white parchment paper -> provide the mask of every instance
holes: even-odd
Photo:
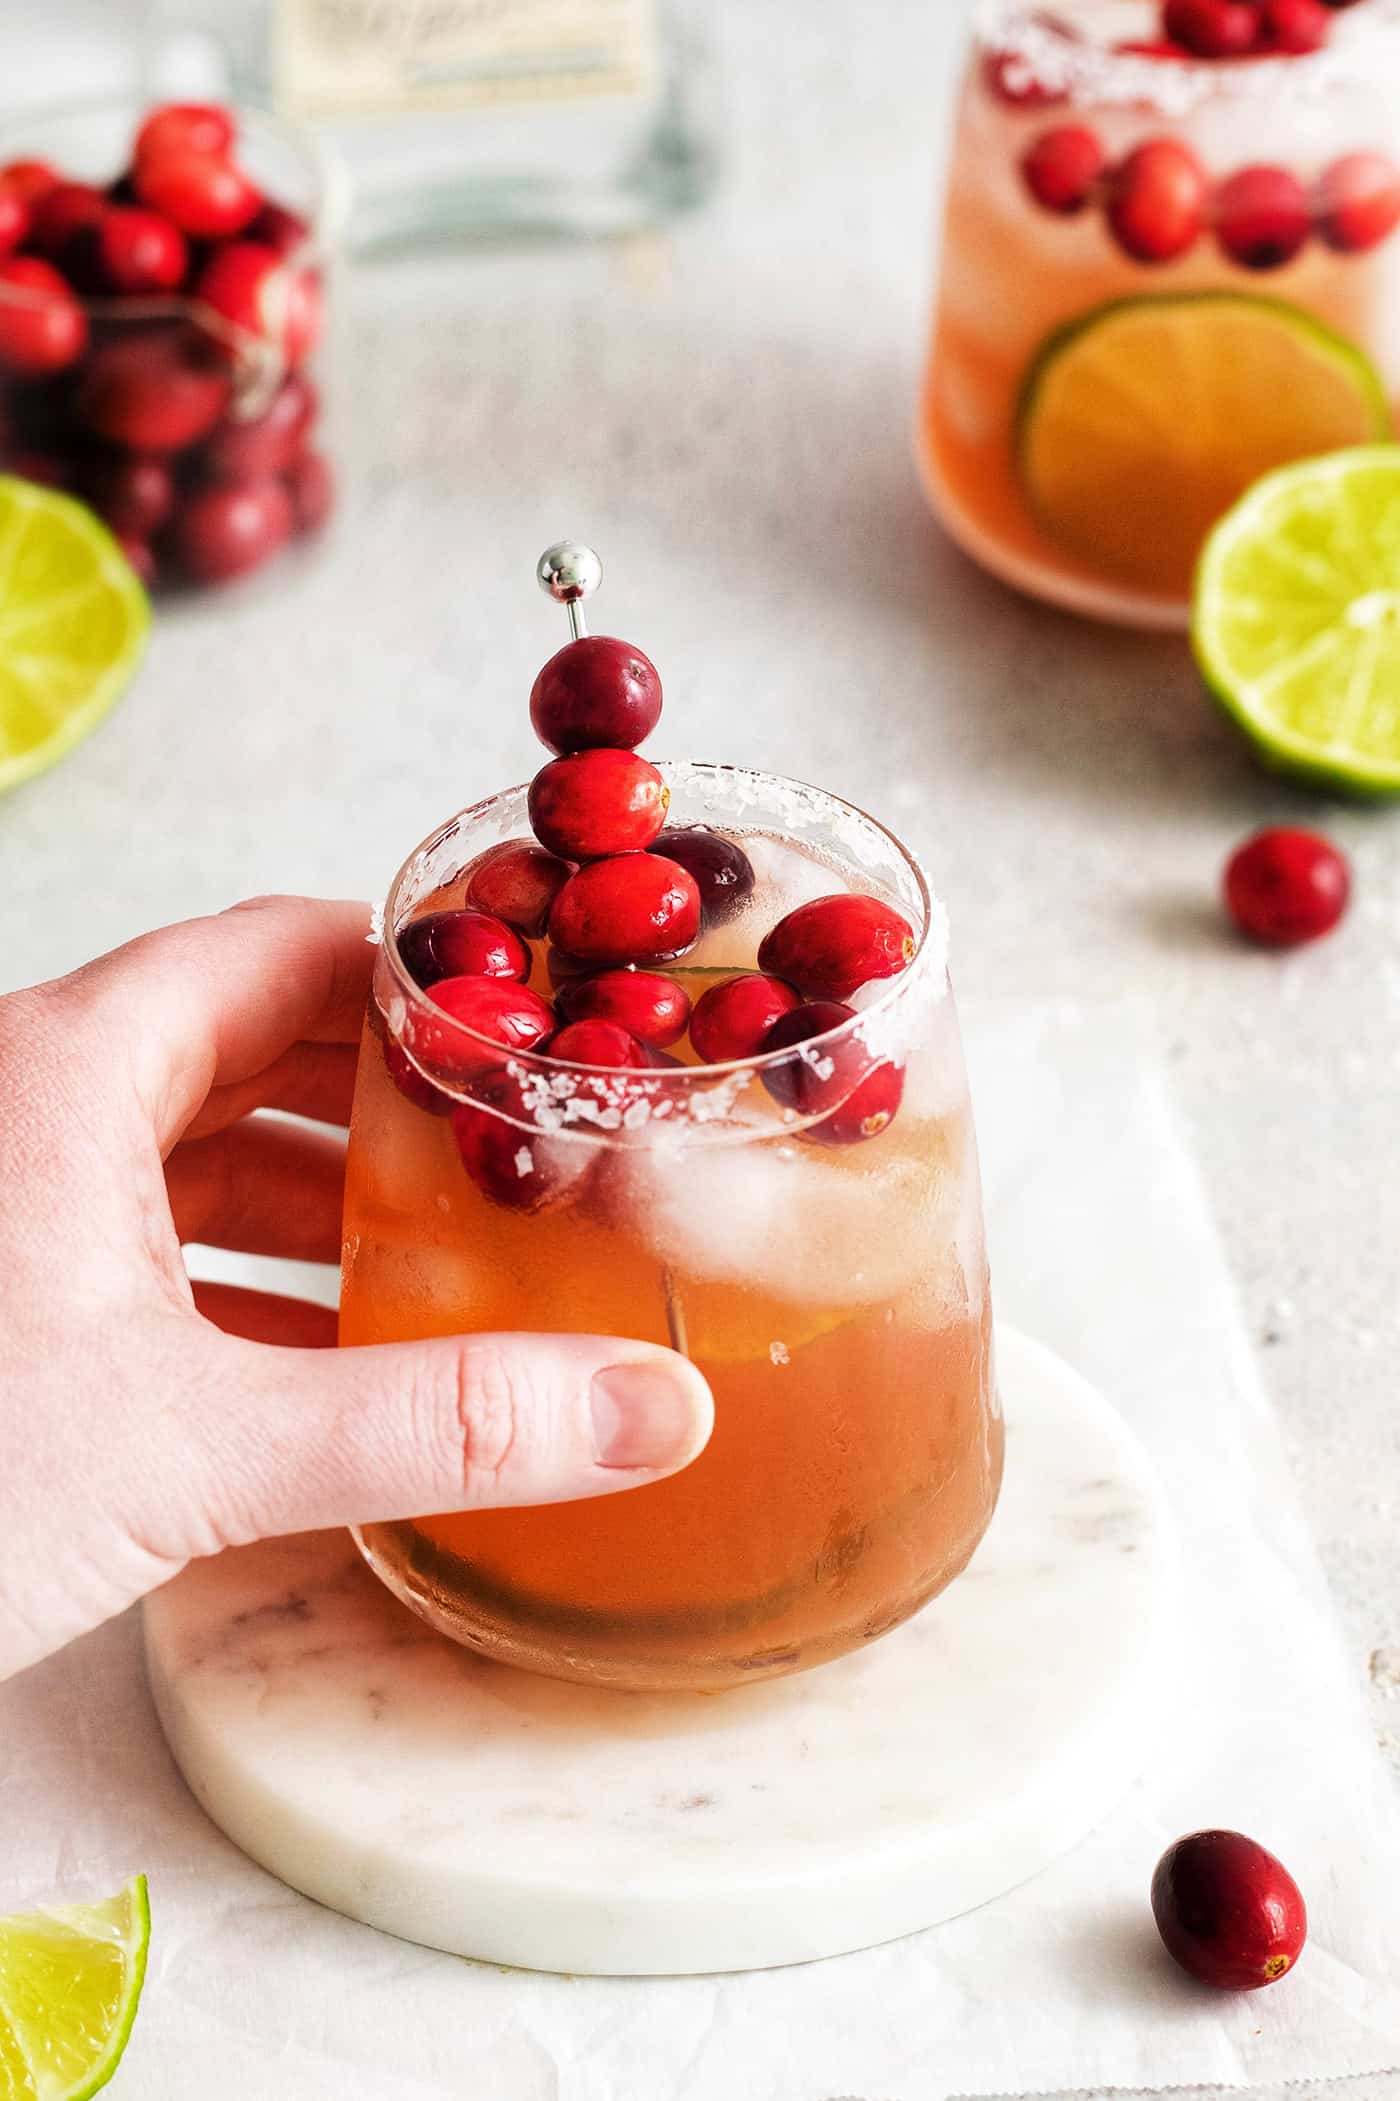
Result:
[[[1179,1136],[1144,1025],[1129,1015],[1026,1011],[979,1017],[969,1036],[1000,1312],[1078,1365],[1121,1408],[1153,1453],[1176,1510],[1189,1574],[1191,1627],[1176,1713],[1153,1769],[1095,1836],[1032,1884],[966,1918],[883,1949],[801,1969],[716,1979],[626,1982],[540,1977],[485,1968],[395,1942],[321,1911],[242,1859],[195,1808],[167,1757],[148,1704],[131,1615],[0,1690],[0,1909],[109,1888],[136,1867],[151,1875],[154,1934],[145,2005],[112,2094],[152,2101],[448,2101],[951,2101],[951,2097],[1251,2086],[1300,2101],[1310,2082],[1351,2077],[1357,2101],[1400,2093],[1386,2074],[1400,2065],[1400,1821],[1293,1493],[1194,1165]],[[1174,1973],[1157,1948],[1145,1901],[1152,1864],[1169,1838],[1206,1822],[1244,1827],[1287,1859],[1309,1899],[1312,1937],[1301,1968],[1277,1990],[1236,1998],[1205,1994]]]

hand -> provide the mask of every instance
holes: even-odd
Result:
[[[713,1403],[698,1371],[659,1346],[592,1336],[486,1335],[335,1352],[334,1313],[304,1302],[188,1280],[180,1251],[185,1241],[316,1261],[338,1260],[343,1144],[338,1135],[253,1114],[274,1107],[329,1126],[348,1122],[358,1037],[373,960],[364,906],[273,897],[147,936],[65,978],[0,1000],[0,1678],[41,1657],[171,1577],[190,1559],[271,1534],[442,1510],[573,1499],[644,1484],[688,1464],[709,1437]]]

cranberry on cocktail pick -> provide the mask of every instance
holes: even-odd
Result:
[[[545,764],[530,786],[528,806],[531,825],[541,845],[560,858],[581,862],[648,849],[660,834],[670,799],[663,777],[654,766],[630,750],[599,748],[570,753]]]
[[[1076,214],[1086,206],[1106,166],[1106,152],[1098,133],[1084,124],[1059,125],[1040,134],[1027,149],[1021,160],[1022,176],[1032,197],[1046,210],[1065,216]]]
[[[1168,136],[1144,141],[1107,175],[1109,227],[1119,246],[1135,260],[1149,264],[1169,262],[1185,254],[1193,246],[1205,223],[1208,186],[1205,171],[1195,154],[1181,142]]]
[[[1256,164],[1240,170],[1220,184],[1214,200],[1216,235],[1222,248],[1234,260],[1253,270],[1278,268],[1292,259],[1304,246],[1311,230],[1312,214],[1309,196],[1301,181],[1287,168]]]
[[[662,691],[659,676],[648,658],[625,641],[588,635],[582,602],[595,593],[602,580],[602,565],[595,551],[574,542],[557,542],[545,551],[536,568],[540,588],[568,610],[572,640],[541,669],[530,696],[531,723],[542,742],[558,755],[598,748],[632,750],[653,732],[662,710]]]
[[[1306,1906],[1295,1880],[1273,1855],[1244,1835],[1229,1830],[1205,1830],[1184,1837],[1167,1849],[1156,1867],[1151,1886],[1152,1909],[1163,1943],[1173,1958],[1198,1981],[1222,1990],[1249,1991],[1275,1983],[1296,1964],[1307,1935]]]

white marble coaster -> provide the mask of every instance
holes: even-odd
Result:
[[[656,1974],[766,1967],[849,1951],[919,1929],[988,1900],[1042,1868],[1105,1817],[1144,1765],[1178,1604],[1174,1535],[1147,1458],[1111,1407],[1046,1350],[1003,1328],[997,1342],[1008,1424],[1006,1487],[993,1526],[969,1570],[914,1620],[868,1649],[801,1676],[716,1696],[652,1696],[580,1689],[479,1660],[431,1632],[376,1583],[345,1534],[303,1535],[200,1562],[147,1603],[149,1670],[165,1733],[194,1794],[231,1839],[275,1874],[335,1910],[414,1941],[499,1963],[570,1972]]]

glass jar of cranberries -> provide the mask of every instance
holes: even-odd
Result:
[[[104,517],[149,586],[197,588],[248,575],[325,525],[334,505],[334,473],[321,445],[319,355],[323,345],[335,184],[322,154],[308,137],[266,116],[209,105],[141,106],[116,102],[34,115],[0,134],[0,464],[5,472],[68,489]]]

